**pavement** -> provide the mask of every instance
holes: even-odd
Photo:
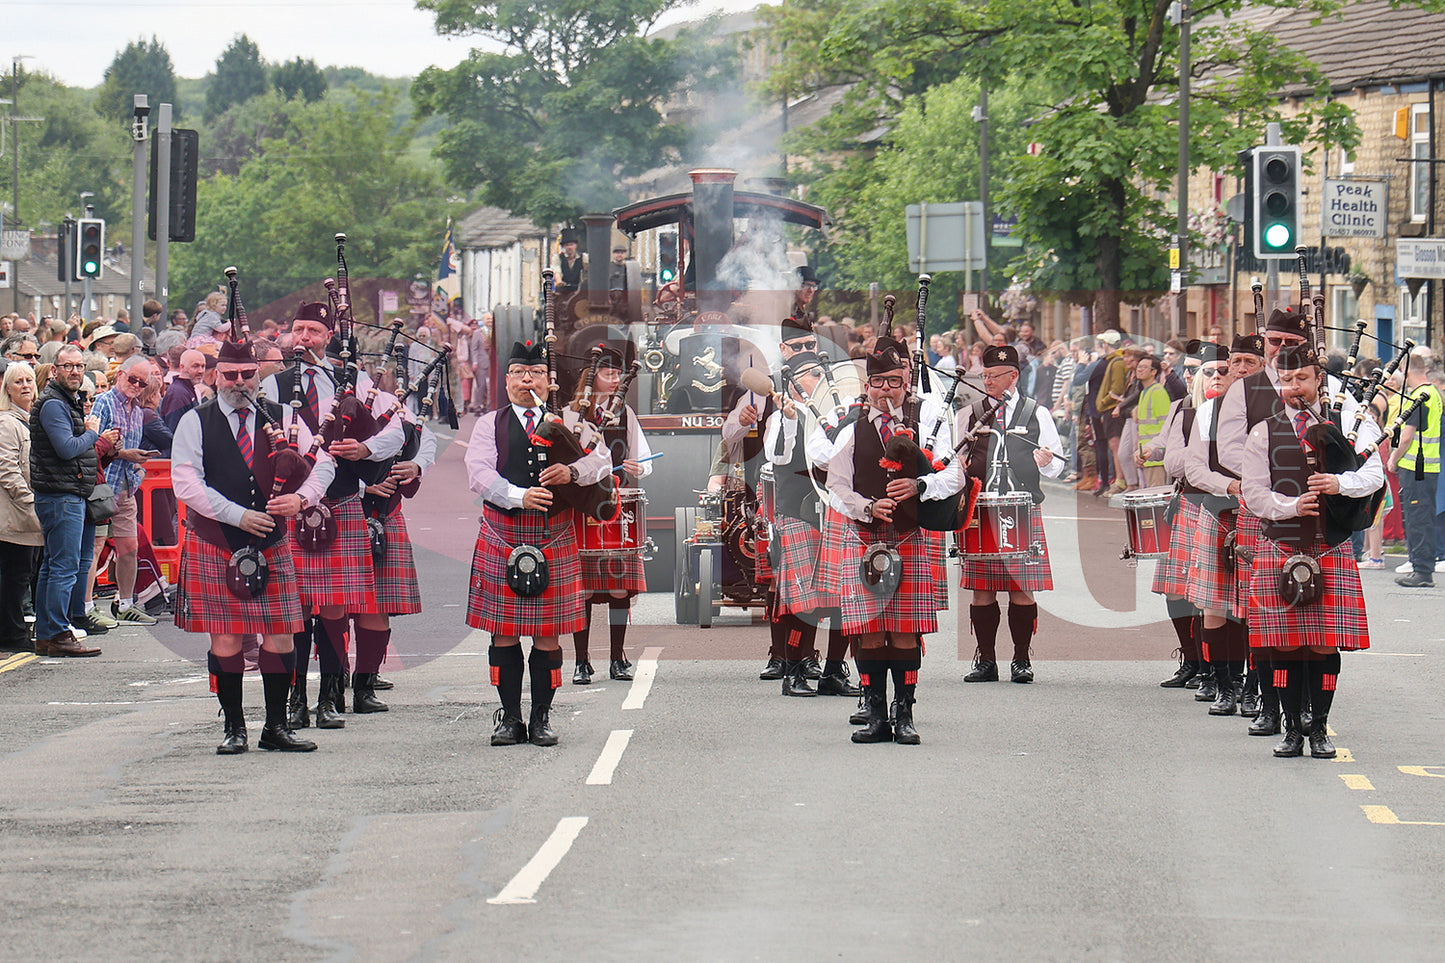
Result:
[[[1439,591],[1399,589],[1392,571],[1362,572],[1374,646],[1346,657],[1332,717],[1338,760],[1277,759],[1240,717],[1209,717],[1189,691],[1161,689],[1175,643],[1160,600],[1147,591],[1153,564],[1122,562],[1123,519],[1105,504],[1055,494],[1044,506],[1057,589],[1043,596],[1034,685],[962,683],[973,648],[956,596],[927,647],[916,710],[922,746],[852,745],[849,698],[786,699],[756,676],[766,652],[766,628],[738,609],[707,630],[674,625],[669,591],[640,597],[627,642],[638,680],[562,687],[553,714],[557,748],[488,746],[496,695],[487,682],[486,637],[461,624],[476,511],[458,486],[461,446],[452,445],[409,512],[426,611],[397,621],[387,714],[348,717],[344,731],[307,730],[317,753],[214,756],[221,729],[204,670],[205,641],[167,624],[111,631],[100,658],[74,661],[0,654],[0,890],[7,918],[0,960],[673,960],[964,959],[997,960],[1437,960],[1445,926],[1444,606]],[[260,680],[245,684],[253,741],[260,728]],[[597,613],[593,648],[604,652],[603,615]]]

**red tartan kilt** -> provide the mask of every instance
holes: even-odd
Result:
[[[935,602],[940,610],[947,609],[949,604],[948,568],[947,563],[947,533],[930,531],[925,531],[924,534],[929,543],[929,552],[933,567],[932,575],[935,587]]]
[[[304,624],[298,589],[296,569],[288,540],[283,540],[262,553],[269,567],[269,583],[260,599],[243,600],[235,597],[226,586],[226,571],[232,551],[215,546],[188,530],[183,541],[178,594],[175,605],[175,623],[182,631],[213,634],[293,634],[301,631]]]
[[[383,519],[386,539],[386,548],[380,564],[375,566],[375,586],[376,604],[381,611],[389,615],[415,614],[421,611],[421,600],[411,541],[400,505]]]
[[[1249,603],[1250,645],[1254,647],[1334,646],[1342,650],[1360,650],[1369,648],[1369,630],[1361,584],[1349,540],[1325,552],[1324,541],[1317,541],[1315,555],[1321,567],[1323,583],[1321,596],[1315,603],[1291,609],[1284,604],[1277,591],[1278,575],[1285,560],[1297,552],[1266,537],[1261,537],[1257,543]]]
[[[1182,597],[1187,595],[1189,570],[1192,552],[1198,525],[1198,514],[1200,509],[1186,498],[1182,498],[1172,523],[1169,555],[1158,560],[1152,592],[1165,595]]]
[[[1239,580],[1224,566],[1223,549],[1225,538],[1232,525],[1227,526],[1208,510],[1200,508],[1198,512],[1196,534],[1188,572],[1186,598],[1198,608],[1219,611],[1236,618],[1244,618],[1247,599],[1238,592]]]
[[[1244,508],[1242,503],[1237,515],[1237,529],[1236,546],[1252,553],[1258,542],[1264,540],[1260,517]],[[1253,567],[1249,565],[1237,565],[1235,572],[1237,582],[1236,591],[1242,607],[1247,606],[1252,590]]]
[[[550,517],[543,512],[524,511],[508,516],[488,505],[484,509],[473,558],[466,619],[467,625],[501,636],[551,637],[574,633],[587,627],[581,577],[581,562],[575,537],[573,511],[567,510]],[[548,563],[549,585],[541,595],[523,599],[513,592],[506,580],[506,561],[514,547],[528,543],[541,549]]]
[[[840,598],[843,633],[854,635],[889,631],[898,633],[925,634],[937,631],[937,603],[933,582],[934,570],[924,530],[917,529],[901,534],[889,524],[862,525],[840,516],[830,528],[826,522],[819,567],[821,585]],[[877,542],[884,543],[898,550],[904,570],[898,589],[888,598],[877,597],[863,586],[858,570],[866,546]]]
[[[987,555],[964,555],[961,560],[961,588],[991,591],[1026,591],[1031,592],[1052,590],[1053,586],[1048,549],[1040,506],[1034,503],[1030,508],[1030,525],[1035,539],[1043,548],[1043,556],[1020,559],[1005,559]]]
[[[348,614],[377,614],[384,611],[378,606],[374,588],[374,568],[364,512],[359,495],[340,502],[325,501],[334,514],[337,531],[336,539],[325,552],[308,552],[294,539],[299,522],[293,520],[293,554],[298,561],[297,569],[302,603],[308,612],[329,606],[343,607]]]
[[[818,608],[837,605],[836,598],[824,591],[824,584],[819,581],[819,557],[822,536],[816,528],[799,519],[784,515],[775,515],[772,537],[777,541],[781,555],[779,564],[774,571],[773,586],[776,596],[776,611],[780,614],[806,614]]]
[[[619,549],[605,555],[581,555],[581,577],[583,589],[587,594],[608,594],[615,590],[625,591],[629,597],[646,592],[645,570],[640,552]]]

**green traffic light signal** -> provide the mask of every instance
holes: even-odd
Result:
[[[1272,250],[1293,251],[1294,247],[1292,233],[1287,225],[1280,223],[1276,223],[1268,226],[1265,231],[1265,245]]]
[[[1251,157],[1252,170],[1249,184],[1253,214],[1251,244],[1254,256],[1263,259],[1293,259],[1301,232],[1301,153],[1297,146],[1256,146]]]

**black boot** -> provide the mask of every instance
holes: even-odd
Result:
[[[830,660],[825,664],[823,675],[817,684],[817,695],[857,697],[862,691],[851,682],[846,662],[839,660]]]
[[[817,653],[813,653],[800,661],[800,668],[805,679],[815,681],[821,679],[823,672]]]
[[[886,695],[875,687],[870,687],[866,693],[868,717],[862,728],[852,733],[852,741],[856,743],[876,743],[892,741],[893,733],[889,718]]]
[[[522,744],[528,742],[528,733],[526,724],[516,715],[510,714],[507,710],[499,708],[494,715],[495,728],[490,740],[491,746],[506,746]]]
[[[1309,663],[1306,678],[1311,700],[1312,715],[1307,727],[1311,757],[1324,759],[1335,758],[1337,753],[1328,735],[1327,722],[1336,688],[1341,665],[1341,655],[1337,652],[1331,652]]]
[[[998,666],[996,661],[977,659],[974,663],[972,670],[964,676],[963,682],[994,682],[999,681]]]
[[[226,722],[224,728],[224,737],[222,743],[217,746],[216,754],[223,755],[244,753],[248,751],[248,733],[243,719],[240,723]]]
[[[1298,716],[1285,712],[1283,717],[1284,733],[1283,739],[1273,748],[1273,755],[1282,758],[1298,757],[1302,756],[1305,737],[1301,730],[1300,722]]]
[[[999,681],[996,650],[996,637],[1001,618],[1001,612],[998,602],[985,605],[969,605],[970,621],[976,640],[977,647],[973,669],[963,677],[965,682],[984,682]]]
[[[557,746],[558,738],[555,732],[550,726],[549,714],[551,708],[535,706],[531,707],[530,722],[527,728],[528,734],[528,741],[533,745],[541,747]]]
[[[296,677],[293,682],[288,700],[287,713],[287,723],[292,730],[310,728],[310,712],[307,702],[307,682],[305,674],[298,669]]]
[[[609,679],[617,681],[634,681],[633,664],[625,658],[609,660]]]
[[[502,647],[494,644],[488,648],[492,682],[497,689],[502,706],[494,715],[495,728],[490,740],[491,746],[509,746],[528,742],[527,725],[521,720],[521,700],[525,665],[520,645]]]
[[[786,660],[784,664],[784,671],[781,690],[783,696],[811,697],[819,694],[809,683],[802,660]]]
[[[345,720],[337,706],[338,693],[342,692],[342,676],[338,674],[323,673],[320,678],[318,700],[315,710],[315,726],[320,729],[340,729],[345,727]]]
[[[897,744],[912,745],[918,745],[921,741],[920,737],[913,724],[912,707],[912,700],[904,699],[892,702],[893,728],[893,739]]]
[[[1199,674],[1199,663],[1194,661],[1183,661],[1171,677],[1159,683],[1160,687],[1169,688],[1183,688]]]
[[[277,673],[262,672],[262,678],[266,707],[266,722],[258,740],[258,746],[264,750],[290,752],[310,752],[317,748],[316,743],[297,737],[287,724],[287,701],[291,680],[291,670]],[[267,654],[263,649],[262,658]]]
[[[1312,717],[1308,733],[1308,739],[1311,758],[1331,759],[1336,757],[1337,753],[1328,735],[1327,716],[1317,714]]]
[[[782,659],[770,657],[764,668],[759,675],[759,679],[765,681],[776,681],[782,679],[784,674],[784,665]]]
[[[1252,719],[1258,716],[1261,708],[1259,690],[1261,682],[1256,669],[1251,663],[1243,679],[1240,699],[1239,712],[1241,716]]]
[[[1195,702],[1213,702],[1218,696],[1217,677],[1212,663],[1204,663],[1201,672],[1201,681],[1194,696]]]
[[[543,747],[558,745],[557,733],[551,728],[549,716],[555,690],[561,685],[562,653],[556,650],[542,650],[534,647],[527,658],[532,699],[528,739],[532,745]]]
[[[1224,716],[1236,714],[1238,696],[1237,679],[1232,662],[1216,664],[1216,699],[1207,712],[1214,716]]]
[[[1262,705],[1256,717],[1247,730],[1248,734],[1252,736],[1268,736],[1280,734],[1281,724],[1279,709],[1277,703],[1273,706]]]
[[[374,688],[375,673],[357,673],[352,676],[353,688],[353,711],[358,714],[376,713],[389,711],[389,706],[375,697]]]
[[[572,680],[573,685],[586,685],[590,684],[595,671],[588,660],[577,661]]]
[[[215,752],[220,755],[239,754],[247,751],[247,733],[242,705],[242,672],[227,670],[241,667],[242,663],[239,657],[220,659],[213,653],[208,653],[208,668],[216,684],[216,693],[224,718],[224,739]]]

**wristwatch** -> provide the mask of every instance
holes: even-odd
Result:
[[[915,479],[916,485],[916,494],[921,496],[927,488],[925,479],[920,477]]]
[[[579,476],[578,469],[574,466],[568,466],[570,474],[570,482],[574,484],[578,482]]]

